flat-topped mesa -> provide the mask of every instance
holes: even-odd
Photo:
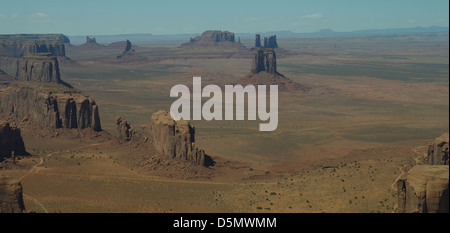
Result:
[[[17,68],[15,80],[24,81],[34,81],[48,83],[61,83],[59,67],[57,57],[51,54],[47,53],[39,53],[37,54],[28,55],[17,60]]]
[[[409,170],[407,174],[402,177],[397,183],[398,193],[398,213],[449,213],[449,166],[439,165],[418,165]]]
[[[202,33],[202,36],[193,38],[193,42],[198,41],[219,42],[235,42],[235,37],[234,33],[226,31],[210,30],[211,31],[206,31]]]
[[[41,53],[50,53],[55,56],[62,57],[66,57],[65,49],[65,45],[59,41],[55,40],[16,40],[10,39],[12,40],[6,40],[4,41],[0,40],[0,57],[12,57],[19,58],[30,54]]]
[[[70,41],[68,37],[63,34],[10,34],[8,35],[0,35],[0,40],[23,40],[21,41],[28,40],[45,40],[58,41],[61,43],[70,43]]]
[[[23,189],[20,181],[3,176],[0,176],[0,213],[25,213],[25,207],[23,197]]]
[[[101,127],[98,107],[93,99],[85,96],[74,90],[62,85],[57,84],[34,82],[15,82],[3,90],[0,96],[0,117],[21,121],[25,119],[44,127],[54,128],[79,129],[91,128],[95,131],[101,131]]]
[[[236,42],[235,39],[235,34],[231,32],[227,31],[209,30],[211,31],[207,31],[203,32],[201,36],[196,36],[195,38],[191,38],[189,42],[182,44],[181,47],[213,47],[217,46],[232,47],[244,47],[240,42]]]
[[[428,157],[427,155],[429,165],[449,165],[449,133],[445,133],[445,134],[436,139],[436,140],[428,145]]]
[[[21,136],[20,130],[16,127],[10,126],[9,122],[5,121],[0,121],[0,162],[3,158],[7,158],[11,157],[14,151],[14,155],[27,155],[28,153],[26,152],[23,140]]]
[[[272,49],[260,49],[262,48],[258,49],[254,55],[252,63],[251,72],[253,74],[257,74],[261,72],[266,72],[271,74],[275,74],[277,73],[276,62],[276,55],[274,50]]]

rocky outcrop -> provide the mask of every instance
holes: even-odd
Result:
[[[257,48],[261,48],[262,47],[261,45],[261,41],[260,34],[256,34],[255,37],[255,46],[253,47]]]
[[[24,119],[31,120],[41,126],[53,128],[65,128],[69,129],[74,128],[82,129],[87,128],[91,128],[96,131],[101,131],[101,127],[98,108],[94,100],[64,86],[57,84],[47,84],[36,82],[18,82],[12,84],[1,93],[0,100],[0,117],[14,119],[20,121]]]
[[[195,128],[190,125],[189,121],[180,120],[175,122],[167,111],[158,111],[152,115],[150,124],[142,126],[140,130],[136,130],[122,117],[116,117],[116,136],[118,139],[125,140],[143,141],[151,144],[156,153],[164,155],[167,159],[173,159],[185,162],[190,162],[197,165],[206,166],[211,166],[214,162],[209,156],[205,154],[204,150],[198,148],[195,144]]]
[[[199,165],[206,165],[207,159],[205,159],[205,151],[195,146],[195,128],[190,125],[189,121],[180,120],[175,122],[167,111],[158,111],[152,115],[151,124],[152,141],[156,152],[163,154],[168,158],[184,161],[189,161]]]
[[[118,56],[117,55],[117,59],[120,59],[127,56],[132,56],[136,55],[134,49],[132,49],[132,45],[130,41],[128,40],[126,40],[126,43],[125,48],[122,54]]]
[[[133,131],[134,131],[131,126],[125,119],[124,117],[118,116],[116,118],[116,123],[115,136],[120,140],[124,140],[128,141],[132,139],[133,137]]]
[[[5,158],[7,158],[11,157],[11,156],[14,151],[14,155],[26,155],[27,153],[25,149],[24,143],[21,136],[20,129],[10,126],[9,122],[4,121],[0,121],[0,161]]]
[[[140,63],[144,63],[148,61],[148,58],[143,56],[136,54],[132,44],[128,39],[124,43],[120,42],[118,42],[114,43],[108,46],[113,47],[117,47],[121,44],[124,48],[125,46],[124,50],[121,55],[117,56],[112,60],[115,60],[110,62],[114,63],[135,63],[133,64]]]
[[[413,168],[397,182],[398,194],[398,212],[403,213],[449,213],[449,167],[441,165],[418,165]]]
[[[105,48],[106,46],[102,44],[97,43],[96,38],[92,38],[88,36],[86,36],[86,42],[83,44],[79,46],[75,46],[75,48],[79,48],[94,49],[98,49]]]
[[[250,84],[255,86],[260,85],[277,85],[279,91],[306,91],[310,90],[310,88],[295,82],[287,78],[283,75],[278,72],[277,69],[276,53],[275,53],[274,49],[260,48],[255,51],[252,63],[250,74],[238,80],[236,83],[245,86]]]
[[[449,165],[449,133],[447,133],[438,138],[433,142],[428,145],[428,157],[427,155],[429,165]]]
[[[255,39],[255,44],[254,48],[258,49],[259,48],[269,48],[273,49],[278,48],[277,39],[276,40],[276,35],[273,35],[268,37],[264,37],[263,44],[263,46],[261,46],[261,41],[260,34],[256,34]]]
[[[28,55],[17,60],[17,70],[15,79],[21,81],[34,81],[48,83],[61,83],[58,61],[56,57],[51,54],[38,54]]]
[[[128,40],[126,40],[126,46],[124,52],[136,52],[132,49],[132,45],[130,41]]]
[[[20,182],[16,180],[8,178],[4,176],[0,176],[0,213],[22,213],[25,211],[25,207],[23,199],[23,191],[22,186]]]
[[[271,48],[273,49],[278,48],[277,39],[276,40],[276,35],[274,35],[270,36],[267,40],[267,46],[266,44],[265,48]]]
[[[5,73],[4,71],[0,70],[0,89],[8,86],[14,79],[13,77]]]
[[[254,55],[252,63],[251,72],[252,74],[256,74],[264,71],[268,73],[273,74],[277,73],[276,66],[276,55],[274,50],[272,49],[258,49]]]
[[[97,44],[96,39],[94,38],[90,38],[88,35],[86,38],[86,43],[89,44]]]

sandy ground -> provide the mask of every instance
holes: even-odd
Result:
[[[448,36],[440,39],[418,38],[369,40],[365,38],[329,39],[280,40],[278,44],[298,55],[282,56],[277,60],[279,72],[291,79],[312,88],[308,93],[280,93],[279,124],[277,131],[264,133],[258,131],[259,122],[241,121],[193,121],[196,131],[196,143],[218,162],[215,167],[205,168],[167,161],[154,165],[149,150],[132,144],[117,142],[109,133],[114,132],[114,117],[121,114],[134,126],[148,122],[153,111],[169,108],[174,99],[169,97],[169,89],[176,84],[191,85],[193,76],[202,76],[203,85],[232,83],[250,72],[251,59],[243,57],[222,57],[216,50],[209,58],[206,51],[191,52],[175,48],[137,47],[136,52],[150,61],[143,64],[111,64],[106,62],[116,51],[97,51],[69,50],[68,54],[77,64],[61,64],[62,79],[93,97],[99,106],[101,119],[105,132],[95,135],[90,132],[74,132],[57,134],[23,129],[26,148],[33,156],[21,158],[15,166],[9,161],[2,161],[0,174],[20,179],[23,185],[26,210],[38,212],[389,212],[395,212],[397,197],[393,185],[400,174],[419,161],[428,143],[448,130],[449,108],[448,63]]]

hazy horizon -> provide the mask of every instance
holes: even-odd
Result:
[[[397,1],[393,2],[384,0],[375,2],[350,0],[342,2],[327,0],[312,2],[287,0],[274,2],[266,1],[239,1],[215,2],[199,0],[195,1],[169,1],[159,2],[138,0],[125,2],[121,1],[62,1],[56,2],[48,0],[39,1],[20,0],[3,3],[0,13],[0,34],[37,33],[61,33],[72,36],[91,35],[149,34],[160,35],[192,34],[215,29],[231,31],[237,33],[245,33],[279,31],[291,31],[297,33],[307,33],[316,32],[323,29],[331,29],[338,32],[348,32],[360,30],[368,30],[402,28],[427,27],[434,26],[449,27],[449,2],[441,0],[425,1]]]

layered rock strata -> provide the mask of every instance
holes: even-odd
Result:
[[[41,53],[50,53],[55,56],[60,56],[65,57],[66,55],[65,49],[65,45],[59,41],[55,40],[3,40],[5,41],[0,40],[0,57],[10,57],[19,58],[30,54]]]
[[[189,121],[180,120],[175,122],[167,111],[158,111],[152,115],[150,124],[142,127],[140,130],[136,130],[122,117],[116,117],[116,137],[123,140],[143,140],[150,143],[157,154],[163,154],[167,158],[186,162],[190,162],[197,165],[205,166],[209,166],[213,164],[212,159],[201,149],[195,146],[195,128],[190,125]]]
[[[34,81],[48,83],[61,83],[59,67],[58,61],[56,57],[51,54],[38,54],[28,55],[17,60],[17,68],[16,75],[15,79],[21,81]]]
[[[407,174],[402,177],[397,183],[398,193],[398,212],[403,213],[449,213],[449,166],[441,165],[418,165],[409,170]]]
[[[19,121],[25,119],[31,120],[44,127],[57,128],[65,128],[69,129],[74,128],[82,129],[87,128],[91,128],[96,131],[101,131],[101,127],[98,107],[93,99],[85,96],[73,90],[57,84],[45,84],[37,82],[20,82],[13,83],[1,93],[0,100],[0,117],[7,118],[11,118]]]

